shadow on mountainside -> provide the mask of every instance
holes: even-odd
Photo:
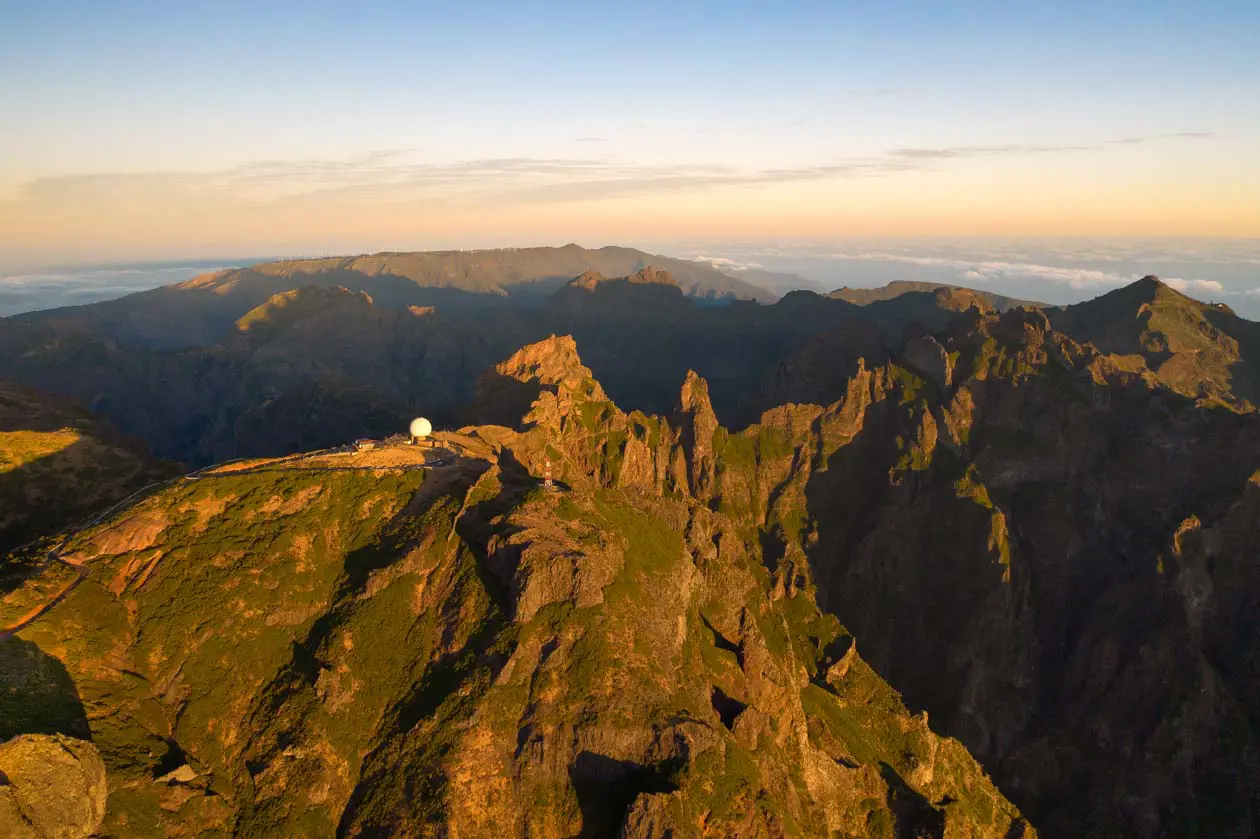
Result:
[[[82,477],[88,478],[96,476],[81,467],[91,445],[80,439],[59,450],[50,451],[20,465],[0,472],[0,591],[11,591],[10,555],[31,541],[51,536],[73,523],[75,512],[84,506],[80,497],[82,488],[71,485],[70,481],[77,472],[89,472]],[[13,556],[15,567],[20,563]]]
[[[236,321],[274,295],[309,286],[342,286],[353,292],[366,292],[377,306],[405,310],[410,306],[437,307],[443,310],[472,311],[508,304],[507,296],[489,292],[475,292],[449,287],[422,287],[408,278],[388,273],[371,275],[343,268],[314,274],[270,275],[244,268],[232,282],[222,285],[192,285],[185,283],[157,288],[98,303],[14,315],[14,322],[48,324],[61,329],[87,330],[127,345],[149,349],[184,349],[212,344],[225,339],[232,331]]]
[[[468,410],[468,420],[470,424],[485,425],[497,425],[519,430],[536,399],[541,395],[543,388],[538,380],[523,381],[500,373],[491,368],[478,379],[476,400]]]
[[[893,832],[895,839],[943,839],[945,830],[945,814],[922,795],[911,788],[889,763],[880,762],[880,774],[887,785],[887,802],[895,821]]]
[[[65,667],[59,660],[45,653],[34,643],[15,636],[0,639],[0,742],[21,734],[46,734],[59,733],[90,740],[91,732],[77,688]]]
[[[679,789],[671,777],[686,761],[665,761],[656,765],[642,765],[631,761],[619,760],[590,751],[581,751],[569,768],[569,774],[582,814],[582,830],[575,839],[614,839],[619,836],[631,805],[641,793],[668,793]]]
[[[1253,405],[1260,405],[1260,324],[1243,319],[1229,312],[1207,308],[1203,314],[1209,324],[1234,338],[1238,345],[1238,360],[1229,366],[1230,387],[1235,395],[1248,401]]]
[[[1250,418],[1224,410],[1204,410],[1168,391],[1105,387],[1050,372],[1022,382],[992,378],[976,388],[975,422],[958,454],[939,443],[928,463],[892,479],[902,457],[897,438],[914,439],[908,409],[880,401],[870,406],[861,431],[808,480],[805,500],[818,540],[806,549],[821,603],[853,632],[867,661],[915,708],[928,709],[935,729],[961,740],[1007,794],[1047,836],[1085,835],[1090,824],[1104,835],[1225,835],[1255,820],[1256,715],[1245,710],[1246,683],[1213,666],[1212,634],[1234,639],[1236,657],[1257,646],[1254,618],[1225,624],[1211,593],[1168,547],[1180,525],[1196,515],[1206,527],[1224,516],[1260,462],[1260,427]],[[1216,555],[1206,573],[1216,575],[1242,559]]]
[[[11,573],[33,558],[36,562],[43,560],[42,551],[24,551],[21,559],[13,552],[22,545],[53,536],[116,503],[144,485],[177,474],[175,464],[153,460],[139,442],[122,435],[100,419],[67,400],[0,381],[0,590],[10,591],[15,584]]]
[[[63,448],[47,452],[6,471],[0,471],[0,593],[6,593],[21,585],[27,570],[41,562],[54,537],[102,512],[144,486],[175,475],[179,471],[171,464],[150,460],[139,454],[90,437],[81,437]]]

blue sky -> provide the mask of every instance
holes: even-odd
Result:
[[[1260,4],[1252,3],[452,3],[0,2],[0,114],[0,258],[172,258],[244,253],[596,240],[685,235],[1260,235],[1260,53]]]

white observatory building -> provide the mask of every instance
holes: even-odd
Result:
[[[432,433],[432,424],[428,419],[421,417],[417,417],[411,421],[409,428],[410,436],[413,444],[419,445],[429,438]]]

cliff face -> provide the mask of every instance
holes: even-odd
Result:
[[[892,361],[871,370],[860,364],[840,400],[829,405],[783,405],[738,434],[718,426],[707,407],[704,380],[687,377],[675,414],[642,426],[613,410],[591,431],[558,416],[550,427],[571,432],[581,451],[592,433],[600,457],[580,470],[607,485],[631,485],[656,495],[682,495],[755,528],[774,590],[816,586],[821,604],[852,627],[872,665],[948,733],[961,738],[1040,826],[1054,835],[1240,835],[1255,829],[1257,776],[1254,659],[1259,648],[1254,608],[1260,593],[1253,569],[1253,473],[1260,464],[1260,427],[1253,416],[1199,406],[1166,388],[1155,373],[1055,332],[1043,314],[1024,310],[989,316],[974,311],[943,333],[910,339]]]
[[[534,397],[514,426],[484,425],[437,437],[449,462],[429,470],[357,469],[318,460],[230,467],[178,484],[70,540],[64,556],[91,572],[63,602],[22,632],[20,641],[64,662],[110,779],[103,835],[592,836],[1033,836],[1033,831],[958,742],[940,737],[866,664],[841,623],[817,610],[803,564],[786,586],[782,571],[772,573],[758,528],[695,496],[721,487],[722,437],[697,376],[688,378],[672,421],[621,413],[582,366],[569,339],[555,338],[521,350],[487,378],[487,405],[505,380],[533,388]],[[69,725],[44,701],[25,709],[28,727]],[[540,487],[541,459],[554,463],[558,488]],[[37,578],[7,600],[38,596]]]
[[[1202,409],[1163,389],[1147,373],[1130,373],[1051,330],[1039,315],[1006,316],[945,339],[946,353],[958,355],[957,385],[944,388],[928,380],[915,404],[898,411],[900,427],[867,423],[869,439],[857,441],[874,458],[835,457],[808,493],[818,541],[809,553],[825,605],[851,625],[877,669],[973,750],[1044,829],[1057,835],[1230,835],[1255,830],[1256,745],[1241,683],[1230,687],[1215,661],[1223,660],[1186,616],[1184,585],[1166,557],[1170,541],[1189,515],[1215,521],[1234,502],[1260,457],[1260,429],[1250,417]],[[1227,658],[1253,656],[1254,640],[1236,614],[1218,614],[1216,630],[1241,642]],[[1228,566],[1243,563],[1236,544]],[[912,435],[915,412],[924,420]]]

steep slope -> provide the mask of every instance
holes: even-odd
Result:
[[[522,403],[508,382],[533,394],[511,425],[471,427],[437,437],[442,462],[421,470],[400,467],[425,451],[399,448],[392,467],[369,468],[357,455],[235,465],[179,483],[70,540],[64,555],[91,570],[81,586],[16,639],[65,663],[107,770],[109,797],[101,836],[415,835],[590,837],[730,836],[1029,837],[1034,833],[957,742],[939,737],[866,665],[846,631],[814,606],[812,588],[783,561],[770,564],[756,526],[697,500],[712,488],[716,427],[701,379],[689,377],[670,420],[620,412],[577,358],[573,340],[557,338],[521,350],[482,382],[487,411]],[[58,730],[54,702],[25,709],[32,726]],[[539,484],[548,459],[560,484],[551,491]],[[35,579],[6,602],[38,595]]]
[[[444,420],[472,396],[476,374],[535,334],[508,312],[496,327],[476,330],[467,321],[377,306],[369,296],[339,288],[306,287],[277,295],[241,317],[222,342],[211,347],[169,351],[129,348],[83,333],[60,333],[50,327],[15,329],[0,320],[0,372],[85,402],[127,432],[145,440],[156,453],[198,466],[242,456],[273,456],[340,443],[358,436],[382,436],[402,427],[418,411]]]
[[[747,267],[737,268],[725,268],[724,272],[758,287],[766,289],[780,296],[796,290],[806,290],[821,294],[826,292],[826,286],[816,281],[795,273],[774,271],[758,268]],[[723,266],[715,265],[719,270],[723,270]]]
[[[99,418],[66,402],[0,381],[0,563],[10,551],[31,540],[54,533],[110,506],[144,485],[176,473],[176,464],[158,462],[149,456],[140,442],[126,439]]]
[[[718,270],[781,296],[795,290],[806,290],[825,295],[827,288],[824,284],[795,273],[768,270],[750,265],[736,263],[720,258],[701,258],[692,260],[698,263],[710,265]]]
[[[1145,368],[1122,365],[1053,331],[1040,313],[1011,312],[907,343],[892,371],[900,389],[864,396],[857,406],[856,433],[804,484],[805,552],[824,605],[851,626],[876,670],[972,750],[1047,836],[1253,836],[1260,819],[1255,670],[1260,637],[1254,606],[1260,599],[1244,517],[1253,492],[1238,496],[1260,465],[1260,423],[1227,411],[1200,408],[1165,388]]]
[[[1260,580],[1254,575],[1260,427],[1253,416],[1197,406],[1163,386],[1153,374],[1056,333],[1041,313],[1016,311],[999,316],[974,311],[944,333],[910,337],[889,364],[857,365],[842,399],[829,405],[782,405],[739,434],[718,425],[704,380],[691,376],[669,420],[618,413],[573,362],[550,364],[573,374],[563,379],[543,372],[542,360],[571,357],[575,347],[564,338],[517,355],[483,383],[514,382],[540,408],[526,420],[548,430],[514,446],[514,455],[537,475],[548,461],[559,479],[593,472],[606,484],[689,496],[747,528],[778,591],[816,587],[824,607],[849,625],[875,668],[947,732],[962,739],[1048,836],[1252,836],[1260,809],[1260,750],[1256,663],[1260,658]]]
[[[1150,275],[1131,285],[1051,314],[1055,328],[1082,342],[1091,342],[1104,352],[1124,356],[1139,356],[1164,384],[1181,394],[1210,403],[1225,404],[1240,410],[1253,410],[1260,401],[1260,325],[1237,317],[1225,304],[1206,304],[1178,292]]]

